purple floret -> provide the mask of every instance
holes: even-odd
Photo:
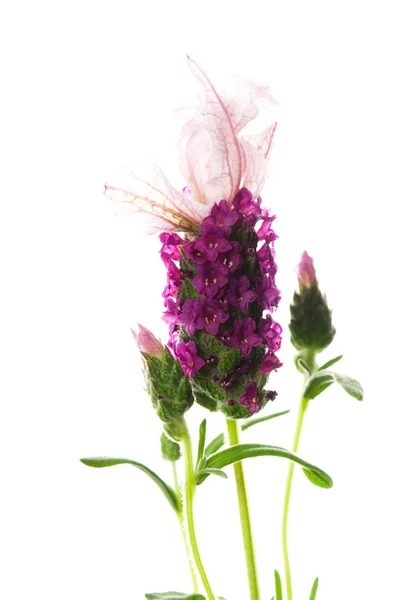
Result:
[[[228,283],[228,278],[220,269],[218,265],[213,265],[210,263],[206,263],[202,265],[198,265],[199,274],[192,280],[192,283],[198,292],[210,298],[214,297],[220,289]]]
[[[265,355],[260,371],[263,374],[267,374],[278,368],[282,366],[282,364],[277,357],[273,352],[270,352]]]
[[[281,339],[282,327],[276,322],[272,319],[271,315],[268,314],[265,319],[261,319],[260,326],[260,333],[262,337],[264,344],[270,351],[274,352],[279,350],[281,345]]]
[[[245,406],[249,408],[250,413],[254,413],[258,411],[260,401],[259,397],[259,393],[257,385],[254,381],[250,381],[247,386],[243,395],[239,398],[238,403]]]
[[[226,235],[229,235],[231,231],[231,227],[239,220],[240,216],[238,212],[233,208],[231,208],[227,201],[223,199],[219,204],[215,203],[212,208],[210,216],[204,219],[204,224],[207,223],[215,225],[219,227],[223,230]]]
[[[226,299],[231,305],[237,308],[243,312],[246,312],[248,308],[248,304],[257,298],[257,293],[250,289],[250,282],[247,276],[244,275],[236,279],[233,279],[230,281],[228,294],[227,293]]]
[[[234,326],[232,335],[229,339],[229,345],[239,348],[243,356],[247,356],[253,347],[262,343],[262,337],[254,333],[256,326],[255,322],[251,317],[246,319],[236,319],[234,322]]]
[[[181,342],[175,345],[174,352],[175,356],[180,362],[182,368],[184,372],[188,374],[191,379],[193,378],[195,371],[198,371],[205,363],[205,361],[197,355],[197,349],[195,344],[192,340],[187,343]]]
[[[261,200],[259,197],[256,202],[253,200],[253,196],[251,192],[246,188],[241,188],[235,197],[233,202],[233,206],[239,211],[243,218],[243,222],[251,227],[254,227],[258,220],[261,214],[261,209],[260,204]]]

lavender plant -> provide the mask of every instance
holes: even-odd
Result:
[[[268,384],[269,375],[282,367],[278,354],[281,344],[282,327],[273,317],[281,296],[276,281],[274,215],[263,206],[260,194],[265,180],[276,122],[257,135],[240,135],[243,128],[258,115],[258,102],[272,99],[267,88],[241,82],[221,95],[200,67],[188,57],[188,66],[201,84],[203,95],[199,108],[182,130],[179,146],[180,167],[187,186],[181,191],[172,186],[157,166],[151,166],[142,174],[135,170],[127,171],[124,182],[107,184],[106,193],[112,200],[130,203],[133,211],[146,214],[152,232],[160,232],[160,256],[166,268],[163,320],[169,325],[169,340],[165,346],[141,324],[133,334],[143,360],[147,391],[162,425],[161,454],[172,465],[173,483],[169,484],[141,462],[124,458],[83,458],[82,463],[95,468],[127,463],[141,470],[155,482],[169,503],[180,525],[192,578],[192,591],[188,593],[172,592],[146,594],[147,600],[215,600],[217,596],[207,575],[196,536],[194,514],[194,499],[197,489],[212,475],[227,478],[226,467],[233,464],[246,562],[250,600],[260,600],[260,593],[243,464],[248,457],[276,456],[290,460],[285,496],[282,533],[287,600],[293,599],[287,541],[287,526],[294,465],[298,463],[311,483],[324,488],[332,487],[330,475],[296,455],[304,416],[309,402],[335,381],[354,397],[362,400],[362,389],[356,381],[328,370],[341,356],[331,360],[318,369],[316,356],[331,343],[335,333],[326,300],[319,290],[312,259],[304,252],[299,269],[299,292],[295,293],[291,311],[291,341],[297,350],[296,365],[306,378],[292,450],[260,443],[240,443],[240,433],[251,426],[285,415],[289,410],[258,416],[278,395]],[[208,443],[206,439],[206,417],[201,423],[195,461],[185,414],[195,406],[196,410],[219,411],[226,417],[225,431]],[[282,584],[279,573],[275,570],[275,600],[282,600]],[[184,456],[184,482],[180,483],[175,465]],[[310,598],[315,599],[319,582],[316,578]]]

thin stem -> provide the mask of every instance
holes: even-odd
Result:
[[[176,465],[176,461],[173,461],[172,464],[173,476],[175,491],[179,503],[180,511],[178,517],[182,534],[184,545],[185,550],[188,561],[194,590],[195,594],[199,592],[199,588],[197,578],[187,537],[186,528],[184,521],[184,514],[182,510],[182,504],[181,489],[179,484]]]
[[[253,541],[249,510],[245,482],[242,462],[234,463],[234,470],[238,500],[244,548],[245,552],[250,594],[250,600],[259,600],[260,597]],[[230,447],[239,443],[239,435],[238,426],[236,420],[227,419],[227,429]]]
[[[286,586],[287,600],[292,600],[292,582],[288,547],[288,520],[293,479],[295,463],[290,461],[286,482],[282,523],[282,544]],[[309,401],[303,396],[300,401],[300,403],[292,449],[293,452],[297,452],[301,435],[304,417]],[[316,369],[315,352],[308,349],[303,355],[312,373]]]
[[[288,518],[294,469],[295,464],[294,462],[290,462],[287,476],[284,501],[282,527],[282,543],[286,585],[287,600],[292,600],[292,584],[288,548],[288,541],[287,537],[288,531]],[[299,412],[297,421],[295,434],[292,448],[293,452],[296,452],[298,447],[303,423],[304,415],[308,405],[308,400],[302,397],[300,404]]]
[[[193,508],[193,502],[196,486],[194,469],[193,464],[191,439],[187,427],[182,439],[184,449],[185,467],[185,505],[186,523],[190,542],[195,563],[207,595],[209,600],[216,600],[209,583],[201,558],[198,547],[194,525]]]

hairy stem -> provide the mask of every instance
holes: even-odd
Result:
[[[243,541],[246,559],[247,571],[250,593],[250,600],[260,600],[259,588],[252,533],[246,489],[242,462],[234,463],[234,470],[238,500]],[[239,436],[237,420],[227,419],[227,428],[230,447],[239,443]]]
[[[185,467],[185,512],[187,529],[192,550],[192,554],[205,591],[209,600],[216,600],[211,588],[203,565],[198,547],[194,523],[193,510],[193,503],[196,486],[192,454],[192,448],[190,436],[187,427],[182,439],[184,451]]]

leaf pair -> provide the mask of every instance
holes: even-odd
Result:
[[[330,367],[340,361],[343,355],[340,355],[326,362],[313,373],[303,356],[299,355],[295,360],[297,369],[308,376],[307,383],[303,394],[306,399],[310,400],[321,394],[326,389],[335,382],[339,384],[347,393],[358,400],[363,400],[363,389],[359,382],[352,378],[329,370]]]

